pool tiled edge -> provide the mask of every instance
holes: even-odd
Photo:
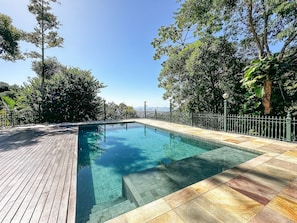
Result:
[[[182,125],[147,119],[137,119],[136,121],[140,123],[202,138],[212,141],[220,142],[252,151],[262,153],[262,155],[216,175],[196,183],[176,192],[108,221],[110,223],[123,222],[185,222],[271,222],[272,218],[278,222],[297,222],[297,144],[294,144],[272,140],[221,132],[213,131]]]

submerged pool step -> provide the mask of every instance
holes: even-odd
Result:
[[[258,155],[249,152],[231,148],[226,146],[203,153],[199,155],[181,160],[175,161],[166,165],[161,165],[157,167],[131,174],[123,177],[123,187],[125,196],[140,206],[167,195],[178,190],[228,169],[257,156]]]
[[[92,212],[89,216],[89,221],[88,219],[87,223],[93,223],[104,222],[110,219],[118,216],[124,213],[134,209],[137,207],[134,203],[128,200],[123,200],[123,201],[116,204],[110,207],[106,208],[101,208],[100,210],[100,205],[97,205],[93,207]]]
[[[162,170],[160,171],[161,166],[157,168],[153,168],[143,171],[125,176],[123,178],[123,182],[124,196],[125,196],[132,201],[134,201],[137,205],[141,206],[162,197],[173,191],[180,189],[180,186],[175,182],[170,180],[166,174]]]
[[[127,200],[126,198],[122,197],[120,198],[119,198],[113,201],[102,203],[95,205],[92,207],[90,215],[91,214],[92,214],[104,209],[105,209],[118,204],[123,202]]]

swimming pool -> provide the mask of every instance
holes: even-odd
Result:
[[[184,187],[223,171],[255,157],[259,155],[250,152],[236,149],[217,144],[201,141],[137,123],[122,123],[120,124],[107,124],[101,125],[81,126],[79,132],[79,146],[78,165],[77,188],[77,212],[76,216],[77,222],[103,222],[135,208],[171,193]]]

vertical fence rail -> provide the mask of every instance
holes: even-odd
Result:
[[[227,115],[227,132],[231,132],[249,135],[262,137],[290,141],[296,141],[296,118],[287,118],[283,117],[253,116],[245,115],[241,116],[235,115]],[[216,129],[219,130],[221,129]]]
[[[224,114],[195,113],[190,114],[188,113],[167,112],[159,113],[155,112],[154,117],[148,117],[150,118],[167,121],[184,124],[191,125],[197,127],[215,130],[224,131],[242,134],[279,140],[293,142],[297,142],[297,122],[296,117],[292,117],[289,113],[287,117],[265,116],[239,115],[227,114],[225,118]]]
[[[291,129],[292,127],[291,131],[292,133],[291,137],[291,141],[296,142],[297,142],[297,121],[296,117],[293,117],[291,121]]]
[[[288,112],[286,119],[286,141],[291,141],[291,126],[292,128],[291,123],[292,119],[291,118],[291,114]]]

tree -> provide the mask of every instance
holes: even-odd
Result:
[[[40,77],[42,77],[43,74],[42,73],[44,70],[44,78],[47,80],[51,78],[52,76],[60,71],[64,68],[57,59],[56,57],[49,57],[44,60],[44,64],[43,65],[41,61],[33,61],[32,66],[32,70]]]
[[[223,93],[227,92],[231,94],[230,102],[234,104],[239,105],[242,100],[242,90],[239,83],[241,76],[241,71],[244,64],[240,59],[235,56],[236,50],[233,45],[223,38],[216,38],[208,36],[192,44],[188,44],[186,47],[175,54],[172,53],[166,61],[162,65],[162,70],[159,77],[159,86],[165,89],[164,99],[168,99],[180,109],[186,108],[192,112],[208,112],[219,113],[223,112]],[[231,112],[239,112],[239,106],[232,106]]]
[[[112,102],[110,102],[105,105],[106,107],[106,119],[109,120],[116,120],[121,119],[120,116],[120,112],[119,107],[116,103]]]
[[[127,118],[130,117],[128,118],[133,118],[137,116],[136,112],[132,106],[128,106],[125,104],[124,103],[120,103],[119,106],[120,115],[121,119]]]
[[[273,89],[269,89],[271,92],[271,101],[274,106],[271,114],[280,115],[285,115],[287,111],[293,112],[297,110],[296,104],[297,92],[297,53],[288,53],[288,55],[285,55],[282,60],[277,59],[277,54],[272,56],[268,58],[260,59],[253,60],[251,65],[246,69],[243,81],[244,86],[249,90],[249,99],[246,103],[250,103],[255,110],[263,109],[261,105],[256,98],[262,98],[265,93],[265,89],[262,85],[265,81],[267,77],[266,73],[268,68],[270,69],[269,73],[274,74],[271,78],[270,82],[274,85]],[[264,87],[268,87],[265,84]]]
[[[122,103],[121,102],[118,106],[117,104],[113,102],[110,102],[106,104],[106,118],[109,120],[116,120],[128,118],[128,117],[131,118],[137,117],[137,116],[136,112],[132,106],[127,106],[126,104]]]
[[[4,96],[6,95],[2,96],[1,95],[2,102],[4,106],[5,109],[8,110],[12,110],[14,109],[16,105],[16,101],[11,98],[8,96]]]
[[[51,3],[56,3],[58,0],[31,0],[30,4],[28,5],[28,9],[35,17],[37,21],[37,24],[34,29],[35,32],[27,33],[26,40],[34,45],[41,50],[41,53],[37,52],[38,51],[33,51],[27,54],[29,57],[39,59],[41,60],[42,67],[41,72],[41,83],[40,88],[41,96],[41,100],[44,100],[45,95],[44,94],[44,86],[46,75],[45,52],[46,49],[56,47],[62,47],[63,42],[63,38],[59,37],[56,30],[59,28],[60,24],[58,21],[56,16],[50,12],[51,8]]]
[[[39,83],[41,77],[32,78],[26,86],[24,90],[27,97],[27,101],[35,112],[36,115],[38,111],[38,103],[42,103],[43,110],[41,115],[42,121],[53,122],[75,122],[82,121],[97,120],[101,113],[103,112],[102,107],[102,99],[97,95],[100,93],[100,89],[104,87],[104,85],[98,81],[92,76],[90,71],[85,71],[78,68],[66,68],[61,71],[53,75],[50,79],[46,80],[45,97],[45,101],[37,101],[40,94],[38,82]]]
[[[0,94],[4,92],[5,92],[9,91],[10,87],[8,83],[4,82],[0,82]]]
[[[21,40],[22,34],[23,33],[12,25],[12,21],[10,17],[0,13],[0,58],[4,59],[5,60],[14,61],[17,59],[21,59],[22,57],[19,48],[19,44],[17,43]]]
[[[272,110],[271,103],[277,101],[271,98],[271,94],[274,88],[284,88],[284,86],[279,87],[281,80],[288,76],[283,73],[277,72],[275,68],[279,64],[287,64],[285,57],[291,57],[296,54],[297,34],[297,13],[296,0],[290,0],[286,1],[278,0],[215,0],[211,1],[205,0],[185,0],[175,15],[175,23],[167,27],[162,26],[158,33],[159,37],[154,39],[152,45],[156,48],[155,59],[159,59],[163,55],[169,56],[175,52],[177,45],[181,48],[186,46],[189,33],[198,39],[202,37],[206,34],[217,36],[226,36],[228,40],[236,43],[238,47],[237,53],[247,59],[254,59],[262,61],[265,66],[257,66],[253,67],[256,63],[252,62],[246,69],[246,75],[243,82],[257,79],[262,92],[262,105],[264,114],[270,114]],[[272,50],[276,43],[279,47],[279,51]],[[250,95],[253,89],[259,91],[259,88],[248,88]],[[253,92],[254,100],[258,96],[257,92]],[[291,70],[294,70],[294,64],[289,64]],[[243,83],[247,88],[250,85]],[[274,108],[278,103],[273,103]],[[252,70],[256,72],[249,72]]]
[[[0,82],[0,109],[11,110],[26,110],[29,108],[28,107],[24,100],[24,96],[22,93],[22,89],[20,86],[16,85],[11,85],[11,86],[4,82]]]
[[[203,0],[199,1],[193,0],[186,0],[176,14],[176,26],[180,29],[184,29],[190,26],[194,26],[196,36],[206,32],[215,35],[227,35],[232,41],[237,41],[245,52],[251,54],[246,54],[251,58],[255,49],[258,53],[258,61],[264,61],[265,66],[259,66],[253,62],[247,69],[247,75],[252,79],[261,79],[261,88],[263,92],[262,97],[262,103],[264,110],[264,114],[270,114],[272,109],[271,102],[271,94],[274,81],[281,78],[275,68],[278,64],[282,63],[289,50],[296,49],[297,39],[297,13],[296,0],[289,0],[285,1],[279,0],[213,0],[215,1]],[[276,44],[280,45],[279,52],[272,52],[272,46]],[[254,70],[257,72],[250,72],[250,69]],[[256,71],[260,67],[261,69]]]

